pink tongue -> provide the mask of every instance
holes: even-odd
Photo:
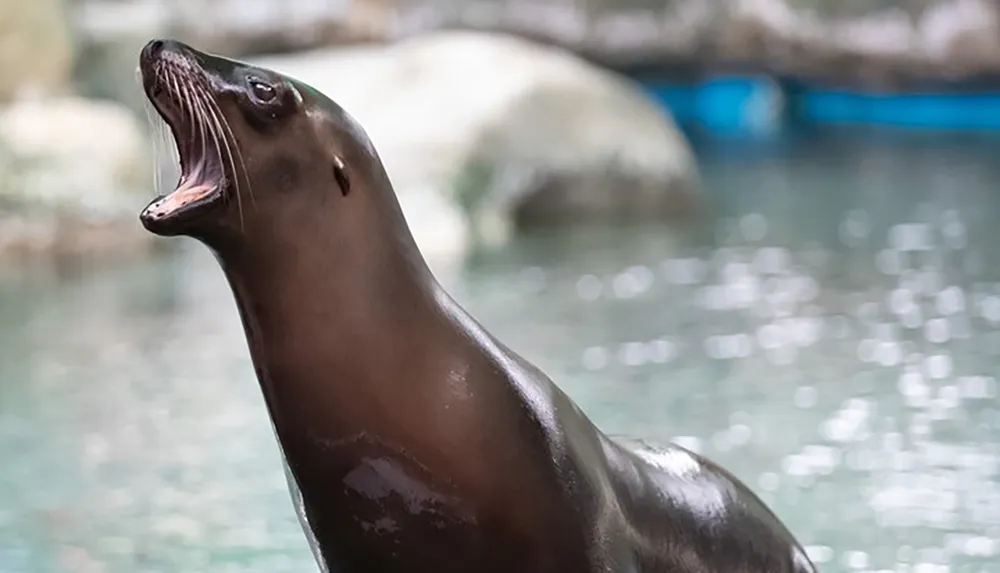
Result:
[[[165,216],[189,204],[207,196],[215,189],[215,185],[204,183],[192,184],[183,180],[176,190],[171,193],[152,206],[151,210],[152,214],[159,216]]]

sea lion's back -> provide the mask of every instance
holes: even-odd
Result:
[[[619,453],[612,456],[618,497],[630,526],[638,533],[642,567],[645,573],[676,572],[817,573],[802,548],[773,512],[752,491],[733,475],[710,460],[677,445],[653,446],[640,440],[616,437],[610,449]]]

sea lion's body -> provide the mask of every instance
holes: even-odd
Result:
[[[378,156],[362,130],[337,106],[307,86],[271,72],[202,54],[180,44],[150,43],[141,56],[147,94],[183,137],[185,112],[170,109],[172,99],[226,118],[225,133],[239,144],[241,171],[234,162],[194,155],[186,164],[199,166],[175,194],[157,199],[143,213],[144,226],[162,235],[183,234],[198,238],[214,251],[233,289],[260,384],[321,564],[336,573],[468,572],[485,573],[806,573],[814,570],[797,542],[766,506],[733,476],[707,461],[674,445],[660,452],[625,446],[606,437],[546,375],[494,339],[442,290],[417,250]],[[222,200],[227,193],[239,195],[241,174],[253,188],[253,203]],[[215,102],[189,96],[199,90]],[[221,170],[225,177],[201,176]]]

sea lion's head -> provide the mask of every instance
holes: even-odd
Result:
[[[364,132],[340,107],[309,86],[273,71],[201,52],[177,41],[153,40],[141,50],[139,66],[144,90],[153,107],[168,124],[179,153],[182,174],[175,190],[153,200],[139,215],[145,229],[162,236],[186,235],[198,238],[239,237],[246,225],[274,225],[274,220],[262,221],[260,214],[284,213],[294,218],[349,195],[356,170],[371,174],[378,159]]]

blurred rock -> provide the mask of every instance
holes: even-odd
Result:
[[[664,73],[701,72],[737,66],[757,71],[794,74],[863,85],[910,88],[924,80],[969,79],[1000,74],[1000,6],[993,0],[432,0],[261,0],[249,3],[232,0],[77,0],[81,6],[75,21],[81,33],[87,62],[102,60],[91,55],[90,44],[131,35],[134,28],[157,29],[209,51],[237,57],[281,53],[354,43],[398,40],[442,29],[466,29],[503,32],[570,49],[585,58],[626,72],[646,68]]]
[[[152,243],[151,236],[140,228],[136,213],[146,199],[136,191],[147,193],[153,173],[145,134],[134,115],[120,105],[71,97],[21,99],[0,112],[0,258],[113,258],[145,251]]]
[[[151,38],[168,36],[162,33],[134,34],[111,37],[98,41],[83,43],[79,48],[80,54],[75,69],[75,81],[78,95],[88,98],[113,101],[123,104],[134,113],[142,115],[146,110],[146,99],[139,82],[137,73],[138,55],[143,47]]]
[[[0,103],[9,101],[20,92],[31,91],[50,93],[61,93],[67,90],[71,79],[72,49],[71,29],[67,21],[62,0],[0,0],[0,71]]]
[[[944,63],[954,76],[996,73],[1000,70],[1000,7],[996,3],[983,0],[958,0],[933,6],[924,12],[916,25],[917,34],[921,39],[923,51],[930,60]]]
[[[630,83],[564,52],[507,36],[470,32],[449,32],[430,35],[386,47],[332,51],[260,59],[256,62],[304,80],[341,103],[363,125],[378,148],[419,239],[440,223],[419,221],[410,198],[443,193],[452,207],[448,217],[455,222],[455,205],[477,238],[503,239],[513,223],[544,225],[571,221],[636,219],[669,215],[688,208],[697,189],[697,176],[692,154],[668,115]]]
[[[719,25],[721,41],[716,44],[715,57],[722,62],[745,61],[757,63],[773,71],[893,89],[909,89],[926,81],[963,80],[1000,73],[1000,6],[988,0],[890,1],[864,7],[857,4],[814,2],[812,7],[795,8],[786,0],[738,0],[732,4]]]
[[[376,41],[385,37],[384,25],[386,14],[394,9],[389,0],[127,0],[76,0],[75,22],[85,44],[115,43],[127,38],[145,34],[166,35],[197,46],[206,51],[223,55],[273,54],[336,44]]]
[[[174,36],[169,26],[172,1],[154,0],[103,1],[77,0],[73,14],[73,22],[77,29],[78,53],[74,68],[74,78],[78,94],[89,98],[110,99],[124,104],[140,115],[145,112],[145,97],[139,85],[137,70],[139,54],[143,46],[153,38]]]

